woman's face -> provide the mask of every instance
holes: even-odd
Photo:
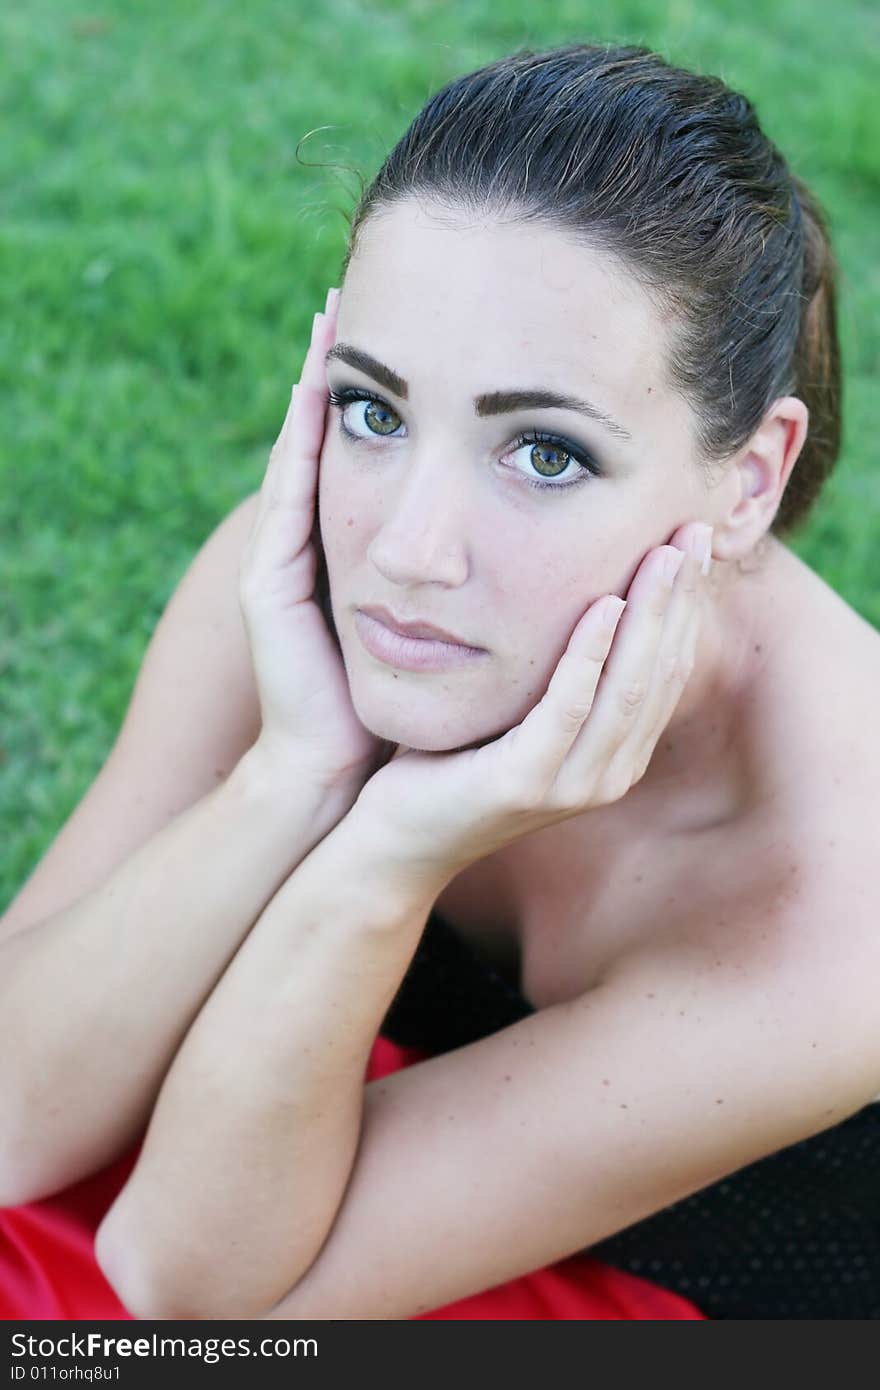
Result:
[[[664,385],[664,326],[644,293],[613,264],[550,230],[476,223],[410,202],[371,218],[364,227],[341,294],[335,348],[326,373],[332,393],[356,389],[365,398],[329,408],[319,476],[319,516],[334,618],[357,716],[374,735],[432,752],[482,744],[518,724],[542,696],[577,622],[593,601],[610,592],[624,596],[641,559],[686,521],[706,516],[706,487],[693,459],[688,407]],[[401,621],[431,623],[483,652],[442,670],[414,670],[372,654],[365,642],[378,629],[357,615],[362,606],[382,606]],[[586,402],[615,422],[610,426],[573,406],[515,405],[503,396],[549,391]],[[375,360],[355,367],[343,359],[353,349]],[[532,431],[554,436],[552,442],[517,441]]]

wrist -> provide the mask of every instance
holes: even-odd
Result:
[[[259,738],[239,761],[230,779],[235,778],[241,795],[254,804],[270,808],[283,820],[310,827],[309,838],[314,845],[339,823],[349,811],[356,799],[360,788],[360,783],[333,782],[303,753],[288,748],[282,752]]]
[[[410,852],[406,845],[394,837],[394,833],[375,812],[374,808],[357,799],[336,834],[345,845],[357,876],[372,893],[382,896],[395,914],[422,910],[427,913],[446,886],[456,877],[456,872],[447,866],[422,859]]]

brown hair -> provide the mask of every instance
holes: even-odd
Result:
[[[838,269],[821,205],[761,129],[752,103],[718,78],[675,67],[647,47],[572,44],[542,52],[522,50],[452,80],[429,99],[365,188],[351,217],[342,275],[356,252],[359,232],[369,217],[412,197],[471,213],[554,227],[617,259],[645,290],[669,326],[668,380],[694,410],[696,458],[705,469],[730,457],[750,439],[775,398],[795,394],[809,407],[809,432],[770,529],[779,536],[804,522],[840,452],[842,387],[836,304]]]

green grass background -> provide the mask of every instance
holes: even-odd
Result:
[[[0,908],[10,900],[97,774],[115,740],[149,636],[191,557],[220,519],[259,483],[304,356],[313,313],[338,274],[357,178],[297,162],[296,143],[310,130],[301,159],[350,165],[368,178],[431,92],[454,76],[516,49],[590,40],[646,44],[676,63],[716,74],[752,98],[765,128],[827,207],[842,270],[840,317],[845,376],[844,449],[812,521],[789,545],[873,625],[880,624],[877,453],[880,272],[876,252],[880,156],[880,109],[874,87],[880,50],[880,11],[868,0],[768,0],[760,9],[725,0],[712,3],[575,0],[460,0],[325,0],[315,7],[289,0],[144,0],[84,6],[64,0],[32,0],[0,10],[0,547],[0,844]]]

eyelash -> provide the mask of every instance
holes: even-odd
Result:
[[[601,471],[592,458],[577,447],[564,439],[541,431],[525,431],[511,445],[513,451],[528,444],[547,444],[560,449],[579,465],[581,472],[567,483],[553,483],[524,478],[525,485],[540,491],[563,491],[582,484],[590,477],[602,477]],[[361,388],[349,387],[329,391],[329,404],[340,412],[339,428],[341,434],[351,440],[363,442],[363,436],[357,435],[346,427],[341,416],[342,410],[349,404],[356,401],[364,401],[378,404],[393,414],[398,414],[394,408],[374,393]],[[384,437],[376,435],[377,440]]]

